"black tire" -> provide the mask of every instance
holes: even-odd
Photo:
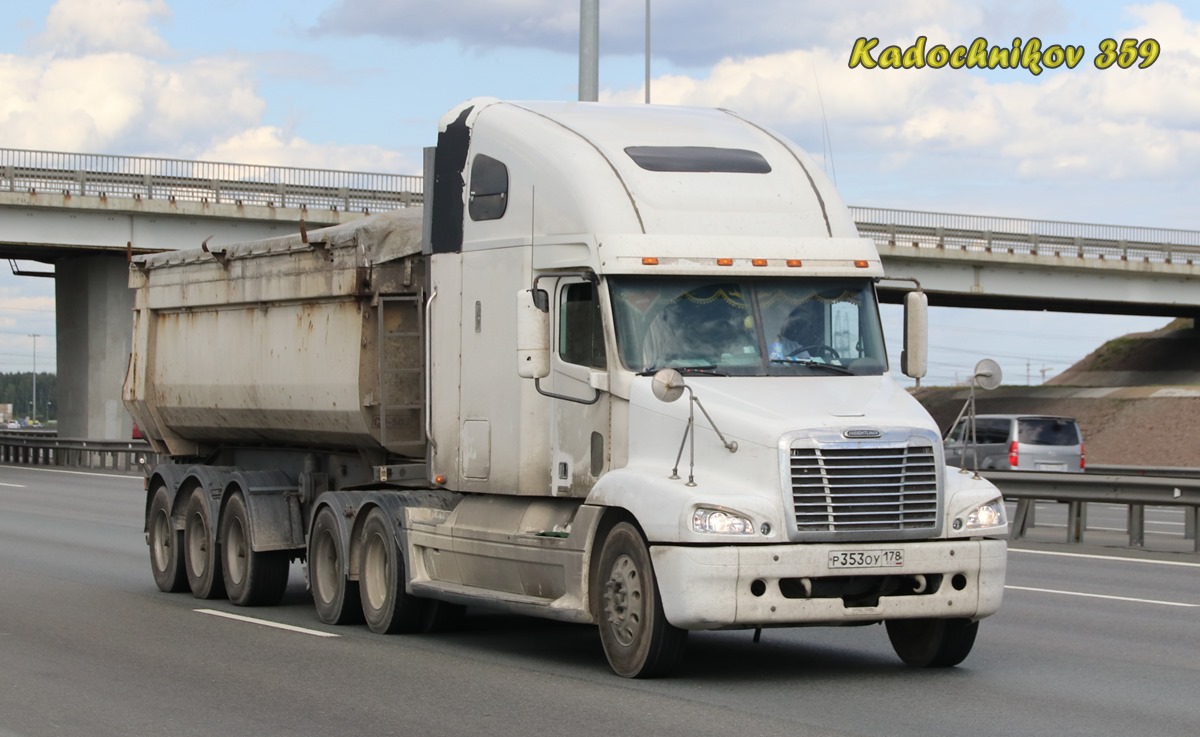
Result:
[[[976,638],[979,622],[962,619],[914,619],[910,620],[890,620],[886,622],[888,636],[895,651],[902,661],[913,667],[951,667],[960,664],[970,653]]]
[[[171,593],[183,592],[189,588],[184,559],[184,539],[183,532],[174,528],[171,512],[171,499],[164,485],[160,483],[155,487],[147,516],[147,523],[150,558],[154,580],[160,591]]]
[[[217,599],[225,596],[217,542],[205,491],[201,486],[192,490],[186,505],[184,529],[184,557],[188,584],[194,597],[201,599]]]
[[[245,500],[241,493],[237,491],[228,500],[221,518],[219,534],[223,579],[231,602],[239,606],[267,606],[277,604],[282,598],[286,590],[290,566],[290,553],[286,551],[274,551],[254,552],[250,544],[250,520]]]
[[[412,596],[406,591],[405,568],[402,552],[396,543],[388,520],[383,510],[374,507],[361,528],[360,547],[361,554],[359,583],[362,612],[368,626],[375,633],[388,634],[419,632],[427,628],[427,619],[430,615],[430,600]]]
[[[604,651],[613,671],[624,678],[650,678],[666,676],[674,669],[682,657],[688,633],[670,624],[665,617],[647,546],[639,531],[629,522],[620,522],[610,531],[604,541],[593,587],[595,607]]]
[[[348,547],[342,537],[341,528],[332,509],[324,507],[317,515],[309,545],[308,556],[309,578],[316,610],[322,622],[335,625],[360,623],[362,619],[357,583],[347,579],[342,554]]]

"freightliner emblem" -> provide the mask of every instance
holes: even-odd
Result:
[[[870,439],[879,438],[883,435],[880,430],[869,428],[854,428],[844,431],[843,436],[849,439]]]

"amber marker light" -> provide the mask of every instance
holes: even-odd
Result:
[[[869,268],[869,261],[865,260],[854,260],[854,266],[858,268]]]
[[[756,267],[764,267],[768,265],[767,259],[756,258],[751,260],[752,265]]]
[[[439,485],[443,485],[447,482],[447,477],[441,474],[437,474],[433,479],[435,484]]]
[[[716,262],[718,266],[733,266],[733,258],[717,258]]]
[[[641,261],[643,265],[651,266],[655,266],[659,265],[659,259],[656,257],[643,257]]]
[[[801,259],[788,259],[786,262],[786,266],[795,268],[802,267],[803,263]]]

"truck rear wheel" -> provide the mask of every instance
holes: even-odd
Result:
[[[962,619],[914,619],[910,620],[887,620],[886,627],[889,639],[896,653],[906,664],[916,667],[951,667],[960,664],[971,652],[978,629],[979,622]]]
[[[357,582],[351,581],[346,576],[342,555],[348,547],[342,537],[341,528],[331,507],[323,507],[315,519],[308,554],[309,575],[315,606],[319,617],[324,623],[337,625],[361,622],[362,613],[359,601]]]
[[[225,593],[212,520],[203,487],[196,487],[191,493],[186,506],[184,532],[184,554],[188,584],[194,596],[199,599],[211,599],[222,598]]]
[[[230,497],[222,514],[219,534],[223,576],[230,601],[237,606],[267,606],[277,604],[285,593],[290,565],[289,553],[285,551],[271,551],[257,552],[251,549],[249,534],[250,526],[249,516],[244,497],[239,491]]]
[[[639,531],[627,522],[620,522],[612,529],[604,541],[593,589],[601,639],[606,656],[614,672],[624,677],[649,678],[668,675],[682,658],[688,631],[674,627],[666,620],[647,547]]]
[[[148,538],[153,575],[156,584],[160,591],[174,593],[186,591],[188,583],[184,560],[183,532],[175,530],[171,514],[170,497],[165,486],[160,483],[155,487],[147,518]]]
[[[389,523],[383,509],[373,508],[362,528],[361,538],[360,593],[364,618],[372,631],[383,634],[408,633],[421,631],[425,627],[430,601],[407,594],[405,583],[405,567],[402,552],[396,543]]]

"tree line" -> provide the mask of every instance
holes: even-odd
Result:
[[[36,380],[37,408],[36,414],[32,413],[33,391],[33,372],[18,372],[16,373],[0,373],[0,405],[11,404],[13,417],[20,419],[36,416],[38,421],[43,422],[57,419],[56,374],[38,371]]]

